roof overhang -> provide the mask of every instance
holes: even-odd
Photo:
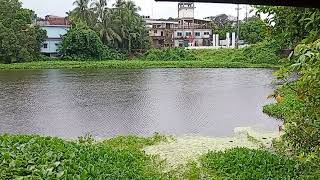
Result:
[[[239,4],[259,5],[281,6],[290,6],[297,7],[316,8],[320,8],[320,1],[318,0],[183,0],[183,2],[194,2],[213,3],[220,3]],[[157,0],[155,1],[162,2],[166,1],[169,2],[182,2],[178,0]]]

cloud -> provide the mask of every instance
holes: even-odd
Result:
[[[73,4],[72,6],[74,0],[34,0],[21,0],[23,4],[23,7],[31,9],[35,11],[39,16],[52,15],[65,16],[67,12],[73,9]],[[133,0],[136,4],[142,8],[141,15],[148,15],[154,18],[160,18],[177,17],[177,2],[156,2],[153,0]],[[203,3],[196,3],[195,17],[201,19],[208,16],[212,16],[220,14],[226,14],[236,16],[236,5],[232,4],[225,4]],[[245,6],[241,5],[242,9],[240,13],[240,18],[245,18]],[[109,0],[109,7],[116,1],[114,0]]]

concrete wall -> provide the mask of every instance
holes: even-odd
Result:
[[[58,47],[59,45],[62,41],[61,36],[65,35],[68,32],[69,28],[70,27],[64,26],[52,26],[48,25],[50,26],[42,26],[41,28],[47,31],[47,38],[43,44],[42,43],[41,52],[44,53],[54,54],[58,53]]]
[[[174,33],[175,38],[176,37],[180,37],[178,36],[178,32],[182,33],[183,38],[185,35],[186,37],[186,32],[190,32],[192,36],[196,39],[201,38],[210,38],[210,35],[212,35],[212,30],[210,29],[193,29],[195,30],[191,29],[176,29]],[[199,32],[200,34],[200,36],[196,36],[196,32]],[[209,33],[209,35],[205,35],[204,36],[205,32]]]
[[[42,26],[41,29],[43,29],[47,31],[47,37],[50,38],[60,38],[62,34],[63,35],[64,35],[68,32],[69,28],[64,26]]]
[[[181,9],[179,9],[178,12],[178,17],[181,18],[193,18],[194,16],[194,9],[187,8],[183,9],[185,8]]]
[[[164,36],[165,34],[164,30],[162,29],[151,29],[149,32],[149,36],[152,36],[150,37],[155,36],[162,36],[160,35]],[[161,33],[162,31],[162,35]]]
[[[47,39],[43,44],[41,48],[41,52],[44,53],[49,53],[51,54],[56,53],[58,52],[58,48],[59,44],[63,41],[60,39]],[[45,44],[48,47],[46,48],[45,49]]]

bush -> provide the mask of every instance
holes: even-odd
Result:
[[[104,60],[125,60],[128,56],[127,52],[120,51],[104,46],[104,50],[102,58]]]
[[[267,106],[264,108],[266,112],[277,117],[283,118],[285,122],[285,133],[282,137],[281,141],[277,143],[277,147],[281,150],[297,155],[304,159],[310,160],[311,159],[320,162],[320,107],[320,40],[307,45],[303,44],[299,45],[295,48],[294,54],[289,60],[295,64],[281,68],[276,74],[278,78],[285,80],[286,83],[277,91],[280,91],[284,97],[284,101],[276,104]],[[292,82],[292,77],[298,74],[298,76],[294,82]]]
[[[190,51],[182,48],[167,48],[163,49],[152,49],[148,51],[144,54],[144,57],[146,60],[155,61],[159,60],[164,61],[180,61],[185,60],[190,61],[197,60],[196,56]]]
[[[251,63],[257,64],[258,63],[277,64],[281,63],[280,62],[280,58],[279,56],[280,46],[274,41],[263,41],[263,42],[252,45],[243,49],[243,55],[247,61]]]
[[[101,59],[103,56],[104,50],[104,46],[96,32],[88,28],[84,27],[76,27],[69,30],[67,34],[63,36],[63,40],[62,42],[59,50],[62,55],[68,57],[80,59],[92,58],[97,59]]]

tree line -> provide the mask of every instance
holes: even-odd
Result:
[[[110,7],[108,7],[107,0],[76,0],[73,4],[77,7],[68,13],[70,19],[74,28],[64,37],[64,41],[61,47],[61,52],[66,55],[71,56],[86,56],[98,58],[98,56],[105,58],[109,56],[111,50],[114,55],[118,56],[118,52],[132,53],[135,51],[149,48],[150,44],[149,39],[148,32],[143,19],[138,13],[141,9],[132,1],[118,0]],[[83,39],[76,40],[71,37],[78,37],[78,35],[82,35]],[[84,51],[79,51],[84,47],[88,47],[86,52]],[[92,41],[89,43],[85,43],[85,39],[89,39]],[[97,56],[91,56],[91,54],[96,54]],[[109,58],[115,58],[113,55]],[[94,35],[98,35],[99,39]],[[108,51],[105,54],[104,51]]]

